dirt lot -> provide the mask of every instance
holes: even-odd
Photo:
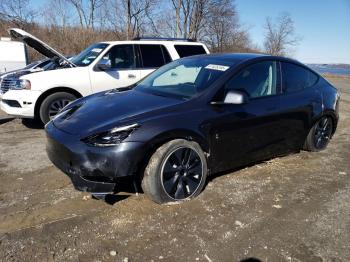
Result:
[[[328,149],[320,153],[305,152],[276,159],[237,171],[212,178],[205,190],[197,199],[177,205],[160,206],[147,199],[144,195],[124,194],[108,199],[108,203],[88,198],[88,194],[81,193],[74,190],[68,178],[51,164],[46,156],[44,131],[34,126],[25,126],[20,119],[8,119],[1,113],[0,130],[0,261],[203,261],[238,261],[253,257],[262,261],[350,261],[350,84],[350,80],[334,79],[335,85],[342,91],[341,118],[337,132]]]

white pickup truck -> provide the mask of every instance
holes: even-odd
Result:
[[[37,72],[15,78],[7,77],[0,79],[0,106],[7,114],[24,118],[38,118],[45,124],[53,117],[66,105],[77,98],[110,89],[130,86],[161,66],[174,60],[187,56],[209,53],[207,47],[201,43],[183,39],[145,38],[136,39],[131,41],[119,41],[95,43],[70,60],[65,57],[54,49],[35,37],[20,29],[10,29],[9,32],[12,38],[23,42],[60,64],[60,69]]]

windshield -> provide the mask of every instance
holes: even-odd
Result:
[[[195,57],[197,58],[181,59],[176,61],[162,67],[147,77],[137,85],[136,90],[152,93],[165,96],[170,96],[188,99],[202,92],[206,89],[216,80],[228,70],[233,64],[232,62],[218,60],[211,58]]]
[[[102,43],[98,43],[90,46],[84,50],[79,54],[71,59],[71,62],[75,64],[77,66],[87,66],[91,64],[100,54],[108,45],[109,44]]]
[[[25,67],[22,69],[30,69],[34,67],[40,63],[40,61],[36,61],[34,62],[33,62],[29,64]]]

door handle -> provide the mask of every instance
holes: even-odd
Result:
[[[128,78],[136,78],[136,75],[132,74],[128,74]]]

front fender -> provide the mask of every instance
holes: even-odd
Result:
[[[157,135],[152,138],[147,144],[150,148],[154,148],[154,147],[158,148],[161,145],[169,141],[176,139],[185,139],[187,140],[196,142],[201,146],[202,150],[208,154],[210,153],[210,150],[209,145],[206,139],[199,133],[186,129],[173,129]]]

